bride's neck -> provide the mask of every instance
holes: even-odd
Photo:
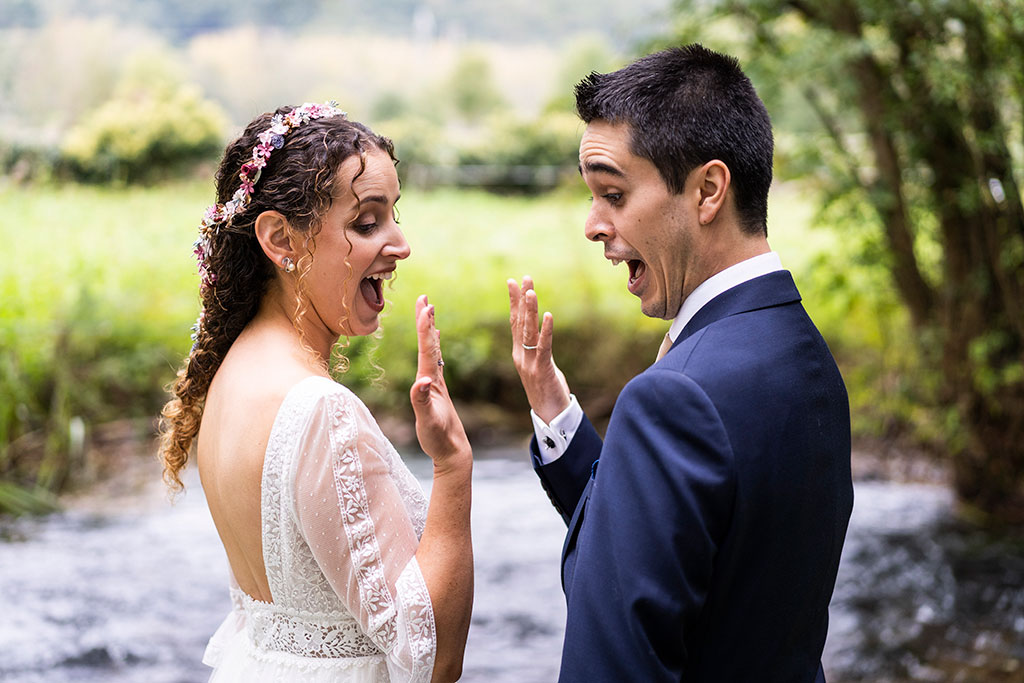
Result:
[[[337,339],[329,330],[324,329],[319,320],[311,321],[309,311],[301,318],[298,326],[294,323],[295,307],[294,300],[287,302],[281,297],[269,292],[264,297],[258,311],[246,328],[252,334],[267,335],[280,340],[295,349],[297,357],[301,356],[310,365],[326,367],[333,346]]]

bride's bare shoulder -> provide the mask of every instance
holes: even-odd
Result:
[[[312,365],[290,345],[272,336],[243,335],[239,337],[229,350],[214,377],[207,392],[199,438],[199,447],[202,452],[204,444],[232,442],[239,437],[251,442],[254,436],[258,442],[265,442],[280,407],[290,390],[304,380],[312,376],[327,376],[325,372]]]

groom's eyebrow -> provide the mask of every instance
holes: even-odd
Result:
[[[604,173],[618,177],[625,177],[625,174],[617,168],[602,162],[597,162],[589,161],[579,166],[579,171],[582,176],[585,169],[587,173]]]

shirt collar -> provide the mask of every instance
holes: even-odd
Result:
[[[686,325],[703,306],[719,295],[736,286],[760,276],[783,269],[779,255],[772,251],[745,260],[731,266],[710,277],[698,286],[684,301],[668,332],[673,343]]]

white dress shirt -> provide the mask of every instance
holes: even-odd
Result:
[[[712,276],[699,285],[684,301],[670,327],[668,335],[674,342],[685,327],[701,308],[717,296],[738,285],[771,272],[782,270],[781,260],[777,253],[772,251],[743,261],[727,268]],[[547,425],[532,409],[531,416],[538,444],[540,459],[543,464],[548,464],[564,454],[583,418],[583,412],[575,396],[571,394],[569,406]]]

